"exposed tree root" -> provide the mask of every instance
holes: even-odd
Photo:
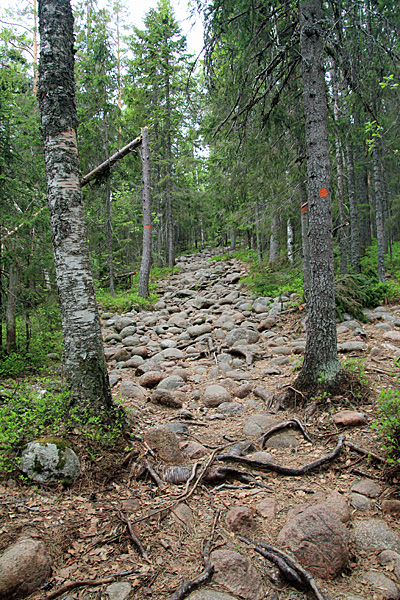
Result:
[[[260,443],[262,448],[264,448],[266,442],[271,436],[280,431],[284,429],[297,427],[300,430],[304,437],[307,441],[312,442],[312,441],[305,427],[298,418],[294,418],[287,421],[281,423],[275,426],[263,434],[258,440]]]

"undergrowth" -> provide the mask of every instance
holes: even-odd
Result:
[[[89,448],[98,447],[102,448],[112,447],[121,436],[123,425],[122,421],[106,423],[104,416],[89,410],[83,413],[76,407],[71,407],[68,392],[57,383],[49,379],[41,379],[33,386],[26,383],[13,385],[13,387],[1,387],[0,392],[0,478],[6,476],[15,470],[20,452],[28,442],[40,437],[49,436],[63,436],[73,433],[74,437],[79,436],[82,442]]]

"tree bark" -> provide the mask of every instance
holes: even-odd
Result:
[[[348,181],[348,191],[350,211],[350,260],[353,270],[357,273],[361,273],[360,256],[360,242],[358,216],[358,209],[355,183],[354,162],[353,150],[349,141],[346,143],[346,157]]]
[[[16,301],[17,295],[18,275],[16,266],[12,263],[9,264],[9,274],[8,289],[6,307],[6,353],[9,354],[16,350],[17,346],[16,341]]]
[[[143,186],[142,191],[143,221],[143,233],[142,256],[139,281],[139,287],[138,292],[139,296],[146,298],[149,296],[149,283],[152,255],[152,235],[151,212],[151,197],[150,174],[150,153],[148,127],[142,128],[142,182]]]
[[[39,0],[39,23],[41,46],[39,72],[39,99],[45,155],[48,200],[50,215],[54,258],[60,305],[65,352],[66,378],[74,402],[83,415],[88,409],[105,418],[111,416],[113,406],[103,348],[100,322],[89,261],[86,227],[82,198],[80,171],[76,136],[77,118],[75,101],[73,16],[69,0]]]
[[[384,185],[380,161],[379,140],[377,139],[374,146],[373,151],[374,178],[375,194],[376,226],[378,257],[378,273],[379,281],[383,283],[386,279],[385,264],[385,251],[384,228],[383,217],[384,195]]]
[[[279,241],[278,237],[279,233],[279,221],[278,216],[274,215],[271,220],[270,228],[271,228],[270,240],[269,259],[269,263],[273,263],[277,259],[279,255]]]
[[[321,379],[329,386],[336,384],[341,370],[337,348],[334,284],[334,267],[329,152],[325,74],[323,66],[323,48],[320,27],[322,8],[322,0],[303,0],[300,4],[300,45],[302,60],[302,74],[307,160],[308,202],[310,259],[310,275],[309,304],[306,347],[303,366],[295,384],[296,389],[308,389],[318,385]]]
[[[288,218],[287,221],[287,247],[288,259],[291,264],[293,264],[294,260],[294,232],[292,223],[290,218]]]

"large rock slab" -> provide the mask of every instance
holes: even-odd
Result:
[[[45,482],[63,480],[75,480],[80,474],[80,462],[76,454],[70,446],[68,442],[60,438],[53,438],[49,437],[36,440],[29,443],[22,453],[20,467],[23,472],[31,479],[38,482]]]
[[[213,581],[222,586],[234,594],[247,600],[261,600],[264,596],[262,580],[260,575],[248,558],[234,551],[226,550],[217,550],[211,553],[211,562],[214,567]]]
[[[6,549],[0,558],[0,600],[15,600],[24,598],[31,594],[46,582],[50,575],[51,571],[51,562],[44,543],[40,539],[35,539],[27,534],[21,536],[13,545]]]
[[[279,542],[288,546],[299,561],[312,575],[325,579],[332,579],[342,572],[346,565],[349,557],[348,542],[348,533],[342,522],[324,506],[317,505],[309,508],[297,515],[284,526],[278,537]]]

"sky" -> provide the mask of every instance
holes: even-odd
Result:
[[[170,0],[177,20],[179,23],[183,33],[187,38],[188,50],[196,55],[202,50],[203,44],[203,29],[201,21],[198,15],[194,18],[190,16],[190,12],[188,8],[189,0]],[[155,8],[157,4],[157,0],[125,0],[129,9],[131,17],[131,23],[139,28],[143,28],[143,19],[145,15],[151,8]],[[0,19],[4,9],[10,6],[15,7],[15,1],[7,0],[0,0]],[[107,4],[107,0],[99,0],[99,6],[103,6]],[[25,4],[26,1],[17,4]],[[72,0],[72,5],[74,5],[74,0]]]

